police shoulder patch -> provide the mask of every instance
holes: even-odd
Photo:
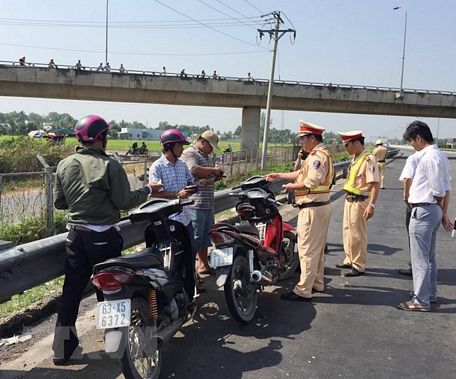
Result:
[[[313,167],[316,169],[320,168],[321,164],[320,160],[315,160],[313,163]]]

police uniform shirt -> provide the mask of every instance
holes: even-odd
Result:
[[[370,183],[380,182],[379,174],[378,165],[373,155],[367,155],[361,165],[354,182],[352,186],[364,192],[368,192]],[[350,171],[360,157],[358,157],[353,159],[350,168]]]
[[[323,144],[319,144],[311,151],[300,170],[295,183],[302,183],[306,188],[311,190],[316,188],[324,182],[328,174],[330,167],[330,162],[328,158],[329,153]],[[304,194],[300,195],[300,190],[296,190],[296,203],[301,204],[313,202],[322,202],[330,200],[330,195],[329,191],[325,193],[310,194],[310,193],[305,194],[308,190],[304,189]],[[328,155],[320,151],[320,149],[325,151]]]
[[[379,146],[374,149],[372,154],[374,155],[377,162],[381,161],[385,161],[388,151],[386,147],[382,146]]]

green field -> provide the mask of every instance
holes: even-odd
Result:
[[[108,141],[107,150],[124,151],[128,151],[129,147],[133,144],[134,140],[123,140],[109,139]],[[240,143],[238,142],[220,141],[219,146],[222,152],[224,150],[228,147],[229,143],[234,151],[238,151],[240,148]],[[144,141],[148,147],[150,152],[161,152],[161,147],[159,141]],[[76,138],[69,137],[65,139],[65,144],[74,145],[78,144]],[[0,135],[0,143],[6,140],[17,137],[19,136]],[[137,140],[139,147],[141,144],[142,140]]]

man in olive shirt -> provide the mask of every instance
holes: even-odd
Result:
[[[107,156],[105,151],[109,126],[103,118],[95,115],[83,117],[77,124],[74,132],[82,146],[77,147],[76,153],[62,160],[57,168],[54,190],[54,204],[57,209],[67,209],[70,217],[67,227],[69,231],[65,244],[66,249],[65,276],[60,307],[56,324],[53,347],[54,353],[54,364],[59,365],[67,363],[79,343],[75,325],[82,294],[91,276],[94,265],[107,259],[119,256],[124,245],[116,224],[120,219],[120,210],[127,210],[144,202],[153,189],[151,185],[135,191],[131,191],[126,173],[117,161]],[[157,189],[161,186],[153,185]]]

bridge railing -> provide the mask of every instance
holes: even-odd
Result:
[[[211,73],[206,75],[185,73],[185,74],[170,72],[163,73],[159,71],[141,70],[126,70],[121,72],[119,69],[111,68],[108,72],[98,67],[84,66],[78,70],[74,65],[57,64],[57,68],[49,68],[47,63],[27,62],[23,65],[16,61],[0,61],[0,67],[5,66],[39,68],[45,68],[51,70],[73,70],[79,72],[95,72],[107,74],[111,74],[128,75],[128,74],[167,77],[177,77],[183,80],[226,80],[239,82],[243,82],[247,85],[261,84],[266,86],[269,82],[269,79],[226,76],[217,74],[217,78],[213,78]],[[280,85],[289,85],[293,86],[297,85],[317,87],[323,87],[329,90],[344,89],[361,89],[399,92],[402,90],[395,87],[343,84],[344,83],[298,81],[290,80],[275,80],[273,84]],[[417,89],[402,88],[403,93],[435,94],[444,95],[456,95],[456,92],[439,90]]]
[[[22,292],[53,279],[63,274],[65,258],[65,243],[67,232],[54,236],[17,246],[0,252],[0,302],[7,301],[11,296]],[[145,223],[132,224],[129,220],[123,220],[118,224],[124,241],[124,249],[129,248],[144,242],[144,233]],[[215,214],[231,208],[236,204],[236,198],[229,196],[231,189],[215,192]],[[335,164],[337,179],[346,176],[350,161],[346,161]],[[281,182],[272,183],[272,190],[278,192],[281,188]],[[395,156],[399,150],[394,150],[389,152],[389,157]]]

